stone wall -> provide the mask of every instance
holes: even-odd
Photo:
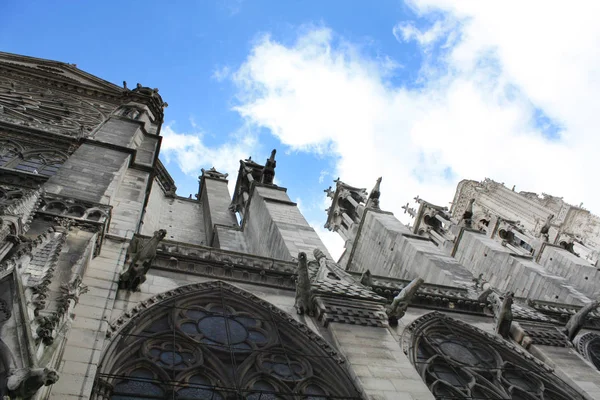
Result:
[[[84,143],[78,148],[56,173],[44,186],[47,192],[69,197],[105,204],[110,203],[110,199],[114,193],[110,189],[114,188],[113,181],[119,180],[123,169],[127,167],[131,156],[126,153],[92,144]]]
[[[472,284],[472,274],[453,258],[447,255],[432,242],[425,238],[416,237],[401,223],[391,214],[368,211],[362,222],[349,259],[348,270],[361,272],[369,269],[375,275],[393,277],[404,279],[422,278],[428,283],[452,286],[467,286]]]
[[[311,258],[314,249],[319,247],[331,260],[331,257],[315,231],[308,223],[298,208],[296,204],[292,202],[284,190],[260,186],[256,186],[251,198],[249,208],[244,218],[243,228],[247,243],[251,253],[258,255],[285,260],[290,260],[300,252],[304,252]]]
[[[582,304],[589,301],[586,295],[574,287],[564,278],[551,273],[530,259],[515,257],[509,250],[496,241],[476,232],[464,231],[458,244],[455,257],[476,276],[483,274],[484,279],[488,281],[492,286],[501,291],[512,290],[517,297],[529,297],[542,300],[566,303]]]
[[[153,183],[147,206],[141,231],[141,235],[152,236],[154,231],[161,229],[167,229],[167,239],[185,243],[206,245],[207,241],[205,231],[203,207],[201,203],[195,200],[186,199],[182,197],[166,197],[163,190],[156,180]]]

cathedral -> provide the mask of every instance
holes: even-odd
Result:
[[[460,181],[449,209],[417,197],[403,208],[413,221],[408,226],[379,205],[389,178],[373,178],[373,189],[352,186],[352,176],[339,178],[325,191],[331,200],[324,226],[344,238],[346,250],[335,261],[284,188],[273,182],[278,168],[275,149],[267,160],[240,160],[237,176],[230,176],[213,168],[203,168],[195,198],[177,196],[175,183],[159,159],[165,102],[157,89],[139,84],[118,86],[65,63],[0,52],[0,399],[184,400],[281,400],[320,399],[424,400],[477,399],[560,400],[600,399],[600,218],[555,196],[516,191],[490,179]],[[227,188],[230,179],[236,180],[233,193]]]

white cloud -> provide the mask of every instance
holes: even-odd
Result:
[[[339,260],[340,257],[343,251],[344,243],[343,239],[336,233],[328,231],[323,227],[323,223],[313,221],[309,223],[319,236],[321,240],[328,250],[335,261]]]
[[[239,160],[247,158],[257,150],[258,142],[255,135],[245,127],[229,137],[228,141],[216,147],[207,146],[203,140],[204,134],[200,132],[190,133],[177,133],[173,128],[172,123],[163,127],[161,132],[163,137],[161,148],[161,153],[165,156],[167,163],[176,162],[183,173],[195,177],[199,176],[201,168],[209,168],[214,167],[220,172],[230,174],[229,184],[231,193],[233,191],[239,166]]]
[[[325,182],[325,178],[331,174],[326,170],[322,170],[320,173],[318,180],[319,185],[320,184],[323,184]]]
[[[285,144],[295,149],[322,153],[333,152],[339,157],[337,170],[330,173],[353,185],[370,188],[378,176],[382,176],[382,207],[394,212],[406,221],[400,206],[416,195],[445,206],[451,200],[458,179],[491,177],[524,190],[553,193],[573,203],[585,202],[594,211],[600,210],[600,192],[590,180],[600,142],[595,131],[600,89],[600,25],[594,20],[599,11],[555,2],[496,2],[428,0],[411,4],[421,16],[442,16],[442,21],[424,32],[408,21],[396,26],[393,32],[403,40],[415,40],[426,50],[435,42],[444,42],[447,48],[437,59],[425,58],[419,88],[394,87],[387,81],[391,72],[383,62],[362,55],[351,43],[345,42],[328,29],[319,28],[303,33],[293,45],[285,46],[267,36],[258,41],[245,62],[232,76],[239,89],[240,105],[235,109],[251,124],[268,128]],[[539,110],[563,127],[559,137],[549,140],[534,120]],[[600,2],[587,2],[588,7],[600,7]]]
[[[223,67],[219,67],[215,68],[213,72],[211,77],[218,82],[221,82],[229,78],[230,78],[231,72],[231,71],[230,67],[226,66],[221,66]]]
[[[416,27],[414,23],[409,21],[402,21],[394,26],[392,32],[398,41],[406,42],[414,40],[418,42],[422,46],[429,46],[440,40],[448,31],[451,27],[444,21],[438,20],[428,30],[422,30]]]

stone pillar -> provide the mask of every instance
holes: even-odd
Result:
[[[239,225],[233,212],[230,208],[231,197],[228,188],[227,174],[220,173],[213,168],[209,170],[202,170],[202,174],[200,178],[199,198],[203,212],[204,220],[204,229],[206,233],[206,243],[210,246],[214,246],[219,241],[214,239],[216,234],[215,225],[220,226],[238,229]]]
[[[287,189],[271,185],[265,185],[256,183],[250,195],[249,202],[242,226],[250,253],[266,257],[289,260],[297,256],[299,252],[304,252],[311,258],[315,248],[323,249],[326,253],[326,248],[315,231],[308,223],[298,208],[296,203],[292,202],[287,194]],[[331,259],[331,256],[327,253],[327,257]]]
[[[161,140],[159,133],[163,117],[163,108],[165,104],[155,90],[142,87],[138,84],[138,88],[124,93],[124,105],[117,109],[91,137],[87,138],[55,174],[42,186],[46,192],[59,195],[113,206],[110,234],[130,238],[139,228],[142,216],[148,197]]]
[[[234,194],[230,208],[239,214],[242,219],[241,228],[243,232],[245,249],[252,254],[283,260],[292,260],[300,252],[304,252],[312,258],[314,248],[326,249],[319,237],[303,216],[298,208],[296,203],[292,202],[287,193],[287,189],[274,184],[275,170],[275,151],[273,151],[265,166],[256,163],[250,159],[241,161]],[[330,255],[326,253],[327,257],[331,259]]]
[[[415,399],[424,400],[435,400],[433,396],[417,372],[401,349],[399,344],[388,328],[352,325],[337,323],[330,323],[328,328],[338,349],[345,355],[352,370],[357,385],[362,388],[369,399],[378,400],[411,400]]]

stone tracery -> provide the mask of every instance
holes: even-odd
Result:
[[[437,399],[469,399],[473,398],[498,399],[538,399],[553,400],[584,399],[581,395],[554,374],[550,368],[528,354],[501,340],[496,339],[476,328],[435,312],[421,317],[409,326],[404,335],[404,350],[424,381]]]
[[[199,290],[178,295],[156,304],[119,331],[103,358],[92,399],[115,400],[133,399],[138,397],[158,399],[228,399],[232,398],[263,399],[310,398],[326,400],[330,398],[357,399],[361,398],[345,371],[334,357],[307,336],[253,296],[221,281],[198,285]]]
[[[84,136],[104,121],[114,107],[93,102],[65,95],[57,91],[22,84],[3,77],[0,81],[0,120],[15,124],[29,126],[51,132],[73,136]]]

